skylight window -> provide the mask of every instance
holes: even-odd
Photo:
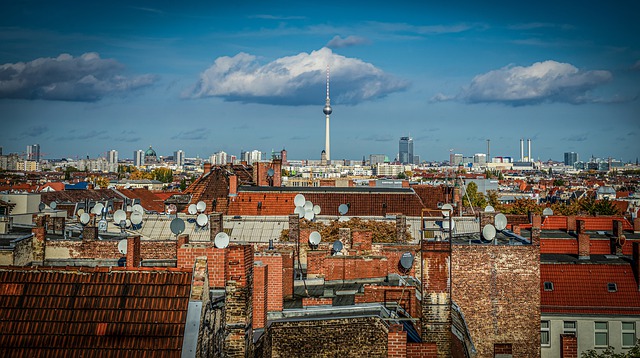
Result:
[[[607,283],[607,288],[609,292],[617,292],[617,284],[615,283]]]
[[[553,291],[554,287],[552,282],[548,281],[545,281],[544,284],[544,290],[547,291]]]

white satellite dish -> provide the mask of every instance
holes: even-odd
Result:
[[[314,205],[313,208],[313,212],[315,215],[319,215],[321,212],[321,207],[318,205]]]
[[[495,228],[499,231],[501,231],[505,229],[507,225],[507,219],[505,215],[501,213],[499,213],[495,216],[494,220],[495,224]]]
[[[105,206],[101,203],[96,203],[94,207],[92,208],[91,212],[94,214],[99,215],[101,214],[104,207]]]
[[[553,210],[550,208],[548,207],[544,209],[542,213],[543,216],[552,216],[553,214]]]
[[[142,223],[143,216],[140,212],[136,211],[135,211],[131,214],[130,219],[132,224],[134,225],[138,225]]]
[[[51,209],[56,209],[57,205],[58,204],[54,201],[52,201],[49,205]]]
[[[82,225],[85,225],[89,223],[90,219],[90,215],[87,213],[82,213],[80,216],[80,221]]]
[[[216,235],[214,239],[214,243],[217,248],[223,249],[227,247],[229,243],[229,235],[223,232],[221,232],[217,234]]]
[[[85,213],[85,210],[81,208],[82,209],[78,209],[77,211],[77,215],[80,216]]]
[[[199,214],[196,219],[196,222],[198,226],[203,227],[207,225],[208,221],[208,216],[205,214]]]
[[[294,214],[298,214],[299,218],[300,218],[304,217],[305,213],[304,207],[300,206],[296,206],[296,208],[294,210]]]
[[[349,209],[348,205],[344,204],[340,204],[338,208],[338,211],[340,215],[345,215],[349,210]]]
[[[321,241],[321,234],[317,231],[312,231],[309,237],[309,243],[314,246],[317,246]]]
[[[306,200],[303,194],[297,194],[294,198],[294,202],[295,206],[304,206],[306,201]]]
[[[305,211],[304,216],[305,219],[310,221],[314,219],[314,215],[313,211]]]
[[[484,212],[495,212],[495,208],[493,206],[489,205],[488,205],[484,208]]]
[[[192,215],[195,215],[197,212],[197,206],[194,204],[190,204],[188,207],[188,213]]]
[[[206,203],[204,201],[200,201],[196,204],[196,208],[199,213],[203,213],[205,211],[206,207]]]
[[[449,231],[449,221],[450,220],[446,219],[442,221],[442,227],[444,231]],[[451,229],[454,229],[455,227],[455,221],[453,220],[451,220]]]
[[[496,230],[494,226],[490,224],[488,224],[483,227],[482,234],[485,240],[490,241],[494,239],[496,235]]]
[[[441,210],[442,208],[442,213],[444,217],[448,217],[453,211],[453,207],[451,204],[447,203],[447,204],[442,205]]]
[[[121,240],[120,240],[118,244],[118,250],[121,254],[126,255],[127,253],[127,240],[125,239]]]
[[[136,204],[132,206],[133,213],[134,212],[139,212],[140,214],[144,214],[144,210],[143,208],[140,204]]]
[[[128,219],[125,221],[126,225],[127,228],[131,227],[132,224],[130,219]]]
[[[312,202],[307,200],[306,202],[305,200],[304,209],[308,211],[313,209],[313,204]]]
[[[113,221],[117,224],[118,224],[122,221],[126,220],[126,212],[122,210],[118,210],[114,213],[113,217]]]

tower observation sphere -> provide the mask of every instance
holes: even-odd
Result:
[[[332,113],[332,109],[330,105],[328,103],[323,109],[324,114],[326,115],[330,115]]]

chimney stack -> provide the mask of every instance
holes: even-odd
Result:
[[[524,162],[524,139],[521,138],[520,141],[520,161],[523,162]]]
[[[579,219],[581,220],[576,220],[577,231],[578,237],[578,255],[580,260],[590,260],[590,236],[586,232],[586,223],[584,219]]]
[[[529,162],[533,162],[533,158],[531,152],[531,139],[527,139],[528,151],[528,160]]]
[[[532,219],[531,238],[531,244],[536,246],[540,246],[541,230],[541,223],[542,221],[541,216],[536,214],[537,215],[533,215]]]
[[[622,220],[618,220],[614,219],[613,222],[613,237],[611,237],[611,254],[621,256],[622,254],[622,247],[626,240],[626,238],[623,233],[623,224]]]
[[[129,268],[136,267],[140,267],[141,262],[140,251],[140,236],[136,235],[138,236],[133,236],[127,237],[127,244],[126,263],[126,267]]]

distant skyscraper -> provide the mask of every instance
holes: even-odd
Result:
[[[386,155],[382,154],[370,154],[369,159],[369,163],[371,166],[375,166],[376,164],[388,162],[388,159]]]
[[[327,163],[330,164],[330,114],[332,113],[332,109],[330,105],[329,88],[329,66],[327,66],[326,94],[326,101],[324,109],[323,107],[323,112],[325,115],[326,120],[325,137],[325,155]]]
[[[179,150],[174,152],[174,160],[176,164],[178,167],[182,167],[184,164],[184,152],[181,150]]]
[[[39,144],[35,144],[33,145],[28,145],[27,148],[27,160],[35,161],[39,162],[40,160],[40,146]]]
[[[215,153],[210,157],[210,161],[212,165],[223,165],[227,163],[227,159],[228,157],[227,153],[223,151],[220,151]]]
[[[134,151],[134,165],[137,167],[144,165],[144,162],[145,152],[141,150],[136,150],[138,151]]]
[[[577,161],[578,163],[578,153],[572,152],[565,152],[564,155],[564,164],[567,166],[573,166]]]
[[[401,137],[399,143],[399,161],[403,164],[409,164],[413,163],[414,156],[413,151],[413,141],[412,137]]]
[[[118,151],[116,150],[110,150],[108,153],[108,163],[113,164],[117,164],[118,162]]]
[[[247,152],[243,152],[242,155],[242,160],[248,162],[246,163],[250,165],[254,163],[262,160],[262,152],[257,150],[252,150],[254,151]]]

